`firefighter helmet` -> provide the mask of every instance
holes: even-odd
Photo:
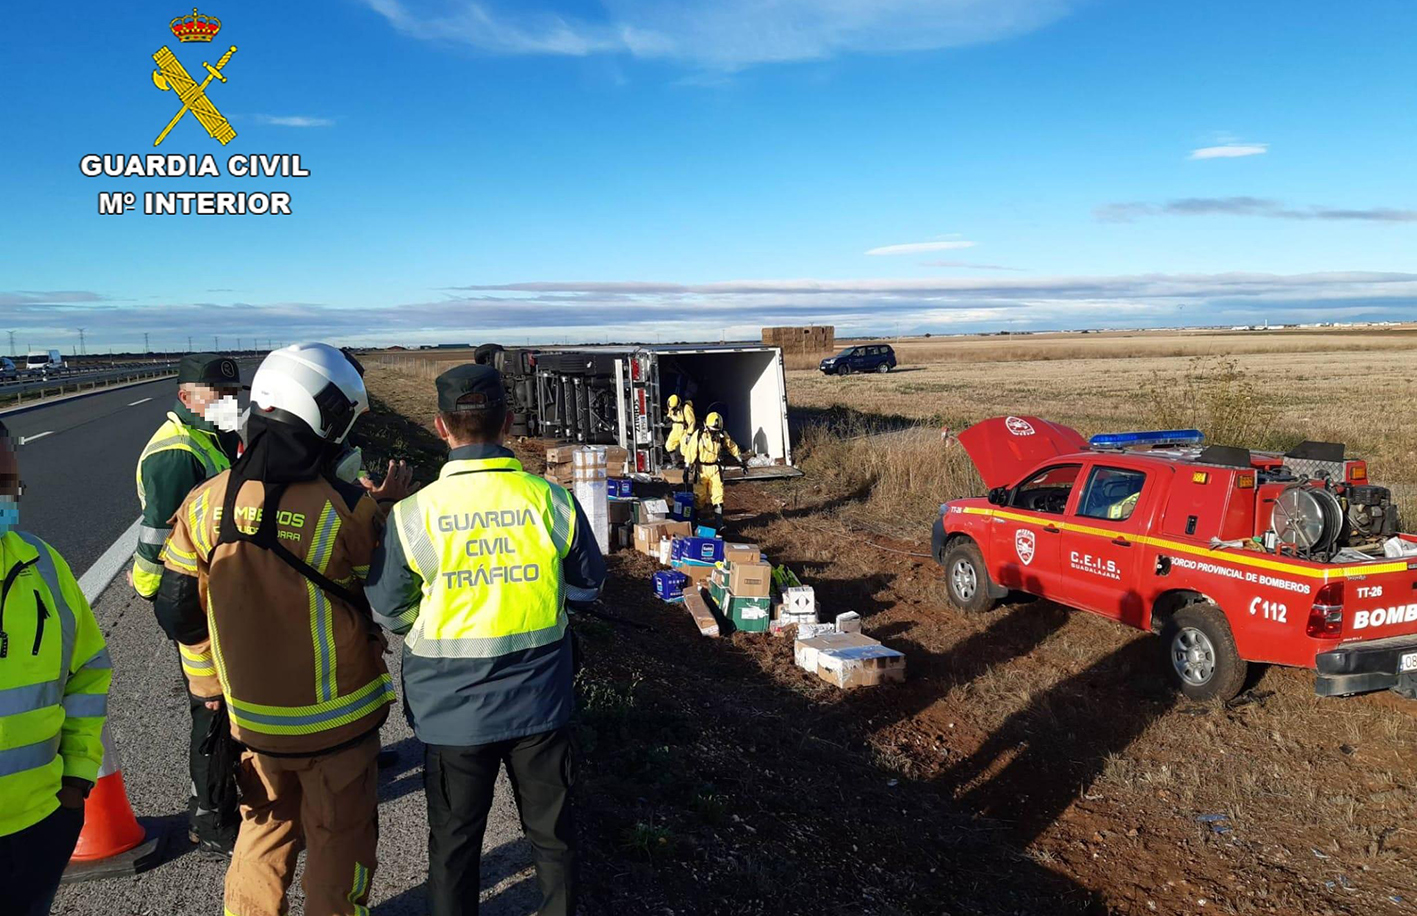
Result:
[[[679,406],[680,402],[679,396],[676,394],[670,394],[667,400],[667,405],[669,409],[673,409]]]
[[[715,411],[708,414],[705,420],[705,427],[710,430],[717,431],[721,431],[724,425],[723,418],[719,412]]]
[[[276,421],[304,425],[321,438],[333,443],[343,443],[358,416],[370,409],[360,366],[349,355],[339,349],[324,343],[302,343],[288,346],[271,352],[256,371],[252,381],[252,401],[254,409]]]

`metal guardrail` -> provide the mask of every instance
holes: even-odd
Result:
[[[57,394],[110,385],[119,382],[175,375],[177,364],[173,363],[155,364],[132,368],[126,368],[76,374],[57,375],[51,378],[0,385],[0,400],[13,400],[17,404],[24,404],[27,395],[38,393],[36,398],[43,398],[50,392]]]

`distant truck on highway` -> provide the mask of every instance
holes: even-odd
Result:
[[[27,355],[25,368],[28,373],[35,374],[48,375],[65,370],[65,362],[59,350],[55,349],[44,351],[32,351]]]
[[[1342,444],[1306,442],[1283,455],[1222,446],[1200,447],[1201,434],[1195,430],[1098,436],[1089,441],[1070,428],[1031,416],[987,419],[958,434],[989,490],[986,498],[957,499],[943,505],[933,530],[932,553],[944,569],[950,601],[964,611],[985,612],[1011,591],[1024,592],[1161,634],[1159,664],[1174,686],[1191,699],[1230,699],[1243,688],[1250,662],[1312,668],[1320,697],[1389,689],[1417,699],[1417,536],[1398,532],[1399,517],[1387,489],[1369,483],[1365,461],[1347,458]]]

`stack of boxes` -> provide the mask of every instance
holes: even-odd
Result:
[[[674,539],[671,546],[670,565],[686,575],[694,586],[700,586],[708,580],[717,565],[724,557],[724,543],[721,539],[690,536],[679,536]],[[687,522],[675,523],[687,526]]]
[[[609,521],[608,478],[606,463],[606,448],[602,446],[581,446],[573,452],[573,468],[572,491],[593,532],[602,553],[610,552]]]
[[[633,495],[633,481],[627,478],[610,477],[607,481],[608,507],[608,517],[611,533],[611,542],[615,548],[629,548],[634,542],[633,521],[635,501]]]
[[[574,483],[575,453],[586,446],[570,445],[549,446],[546,455],[547,467],[543,477],[554,482],[569,487]],[[629,453],[625,448],[618,446],[596,446],[605,452],[605,464],[609,476],[621,477],[625,476]]]
[[[814,589],[810,586],[790,586],[780,589],[780,601],[771,628],[774,632],[780,632],[790,626],[798,626],[798,633],[802,633],[804,627],[817,625],[818,620]]]
[[[764,561],[758,545],[748,544],[725,545],[723,562],[713,569],[708,581],[710,596],[723,614],[732,621],[737,629],[744,632],[767,632],[771,618],[772,567]]]

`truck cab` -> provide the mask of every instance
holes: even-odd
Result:
[[[1164,672],[1183,693],[1196,698],[1231,697],[1242,687],[1250,661],[1316,669],[1319,694],[1337,695],[1384,688],[1417,694],[1417,604],[1383,604],[1417,590],[1417,538],[1396,532],[1396,512],[1366,480],[1366,466],[1327,448],[1276,455],[1226,447],[1200,447],[1200,432],[1190,430],[1083,439],[1075,430],[1034,417],[1004,417],[978,423],[959,435],[989,489],[987,496],[943,504],[932,538],[932,553],[944,568],[951,602],[965,611],[984,611],[1015,590],[1161,634]]]

